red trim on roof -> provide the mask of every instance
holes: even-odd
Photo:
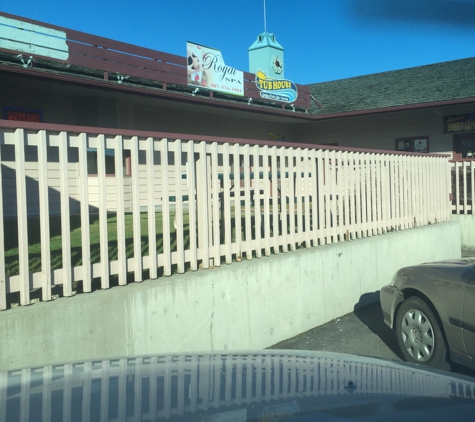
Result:
[[[31,122],[0,120],[0,128],[16,129],[21,128],[28,130],[45,130],[55,132],[84,133],[95,135],[101,134],[113,136],[119,135],[132,137],[135,136],[145,138],[150,137],[162,139],[162,138],[201,141],[222,143],[260,145],[264,145],[280,147],[305,148],[338,151],[358,152],[369,153],[378,153],[388,155],[401,155],[443,157],[449,157],[449,155],[443,154],[433,154],[409,152],[401,152],[389,150],[380,150],[360,148],[353,148],[313,144],[283,142],[279,142],[263,140],[256,140],[240,138],[232,138],[186,134],[121,129],[93,127]]]
[[[464,104],[475,103],[475,97],[469,97],[467,98],[437,101],[436,102],[412,104],[400,106],[394,106],[379,108],[364,110],[360,110],[330,114],[312,115],[313,120],[323,120],[347,117],[387,113],[421,109],[449,106]]]
[[[137,94],[157,97],[166,98],[176,101],[196,103],[206,106],[217,107],[254,113],[260,113],[285,117],[295,119],[312,120],[310,114],[299,112],[292,112],[291,110],[278,108],[273,109],[257,106],[254,104],[250,105],[230,102],[212,97],[204,98],[198,96],[194,97],[188,93],[178,93],[157,89],[144,88],[122,84],[109,80],[90,79],[84,77],[52,73],[45,71],[33,68],[14,67],[0,64],[0,71],[6,71],[12,73],[18,73],[32,76],[73,83],[77,83],[111,90],[132,92]]]

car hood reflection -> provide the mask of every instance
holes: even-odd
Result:
[[[399,420],[403,417],[437,420],[472,420],[475,413],[475,380],[468,378],[400,363],[365,357],[322,352],[278,351],[273,350],[243,353],[207,353],[184,355],[158,355],[63,364],[17,370],[0,373],[0,420],[59,421],[163,420],[228,422],[293,420],[298,421],[331,420]]]

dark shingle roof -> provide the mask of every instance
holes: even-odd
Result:
[[[322,83],[310,84],[311,95],[322,105],[320,109],[313,101],[309,112],[316,115],[323,115],[395,107],[475,97],[475,58],[465,59],[388,72],[374,74]]]

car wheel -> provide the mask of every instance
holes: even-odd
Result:
[[[399,347],[406,361],[446,370],[450,370],[450,365],[447,358],[447,349],[444,337],[438,322],[430,308],[423,300],[418,297],[410,297],[401,304],[397,312],[395,328]]]

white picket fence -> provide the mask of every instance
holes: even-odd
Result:
[[[41,420],[45,422],[59,419],[63,421],[84,420],[118,421],[133,420],[163,420],[185,415],[189,417],[208,411],[214,414],[214,420],[261,420],[273,417],[289,417],[312,412],[317,416],[320,410],[331,408],[332,396],[341,402],[361,397],[360,403],[377,397],[390,403],[409,397],[422,397],[444,399],[464,399],[464,405],[470,405],[475,398],[475,383],[462,379],[428,372],[388,362],[334,354],[316,353],[301,356],[281,354],[275,351],[245,355],[221,354],[178,356],[149,356],[65,364],[0,372],[0,420]]]
[[[451,162],[452,188],[453,197],[452,212],[456,214],[474,214],[475,182],[475,160],[466,160],[462,161],[457,161]]]
[[[76,283],[81,281],[83,292],[91,291],[93,279],[100,278],[101,288],[110,288],[111,276],[116,275],[118,285],[126,285],[131,273],[135,281],[221,265],[261,256],[292,251],[305,244],[306,248],[447,221],[450,216],[450,166],[447,157],[432,155],[411,155],[386,152],[328,149],[313,145],[298,145],[200,137],[198,141],[155,134],[143,134],[106,130],[102,134],[62,130],[32,128],[31,123],[19,128],[0,124],[1,157],[0,238],[4,240],[8,224],[18,224],[18,267],[16,274],[7,274],[5,268],[5,242],[0,242],[0,288],[0,309],[7,309],[7,293],[19,292],[21,305],[31,304],[31,290],[41,288],[41,300],[52,300],[52,286],[61,285],[64,296],[73,296]],[[30,272],[32,256],[28,228],[35,213],[39,216],[41,270]],[[51,215],[60,211],[61,251],[51,249]],[[81,246],[72,254],[71,214],[80,214]],[[97,176],[88,176],[87,159],[90,150],[97,150]],[[115,176],[106,175],[106,156],[114,152]],[[89,228],[97,218],[99,222],[99,239],[94,247]],[[62,265],[56,269],[52,258],[61,253]],[[117,254],[111,258],[109,241],[112,237]],[[13,221],[3,214],[6,209],[15,211]],[[128,163],[131,175],[124,175],[124,160]],[[116,220],[111,224],[111,210]]]

